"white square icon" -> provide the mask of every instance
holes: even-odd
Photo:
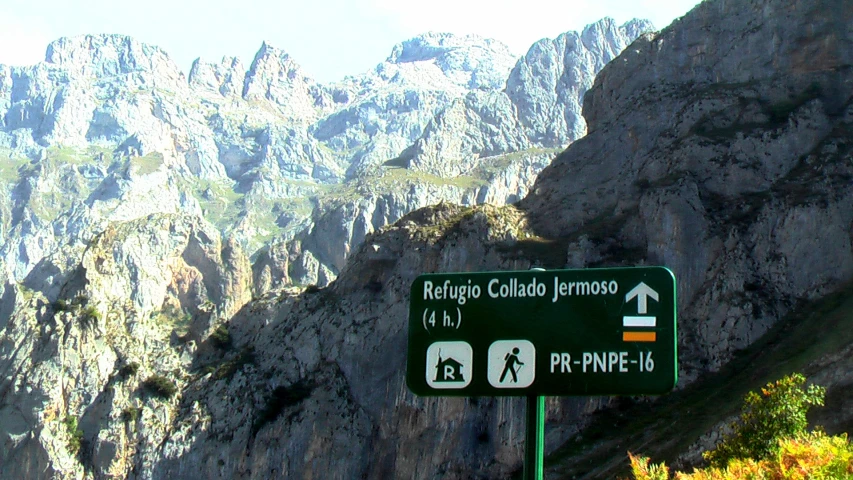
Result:
[[[468,386],[472,379],[472,366],[473,354],[472,347],[465,341],[453,341],[451,342],[436,342],[428,347],[426,355],[426,379],[429,386],[436,389],[459,389]]]
[[[527,388],[533,383],[535,376],[535,346],[528,340],[500,340],[491,344],[488,351],[488,381],[494,388]]]

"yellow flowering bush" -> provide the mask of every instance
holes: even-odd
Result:
[[[704,469],[697,469],[690,473],[676,472],[672,478],[664,464],[650,464],[648,457],[629,455],[634,480],[714,480],[844,480],[853,479],[853,448],[846,435],[828,436],[820,431],[816,431],[778,442],[779,449],[772,457],[762,460],[736,458],[731,460],[725,468],[711,467]]]

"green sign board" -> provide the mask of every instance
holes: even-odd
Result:
[[[407,385],[414,394],[426,396],[493,396],[642,395],[660,394],[670,391],[677,381],[676,291],[674,274],[664,266],[596,269],[430,274],[420,275],[412,284],[409,320]]]

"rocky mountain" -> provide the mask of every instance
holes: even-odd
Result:
[[[269,282],[260,284],[257,294],[274,285],[328,283],[340,270],[347,255],[371,232],[415,209],[444,199],[463,204],[512,202],[523,196],[538,172],[558,150],[584,132],[553,142],[530,141],[518,128],[518,110],[503,88],[524,64],[548,64],[558,73],[571,69],[581,74],[547,88],[552,93],[568,87],[581,92],[590,86],[596,72],[650,24],[636,20],[619,27],[607,18],[585,29],[589,45],[578,43],[571,54],[553,58],[533,50],[520,61],[495,40],[429,33],[401,43],[375,69],[331,85],[317,84],[286,52],[264,43],[248,68],[233,57],[214,64],[198,59],[186,78],[164,51],[115,34],[60,39],[49,46],[45,61],[31,67],[0,67],[0,153],[4,158],[2,179],[11,200],[0,206],[0,231],[9,232],[0,248],[8,278],[21,282],[39,262],[64,247],[54,231],[68,227],[65,218],[73,218],[73,228],[90,236],[103,230],[109,222],[130,220],[154,213],[184,212],[204,218],[260,262],[256,268]],[[557,99],[530,92],[527,103],[540,101],[551,112],[578,111],[580,97]],[[358,215],[371,220],[356,225]],[[84,238],[74,248],[81,249],[89,238]]]
[[[238,333],[245,326],[247,336],[269,320],[231,321],[274,298],[277,305],[303,307],[298,291],[284,286],[331,283],[368,236],[419,207],[450,200],[464,205],[513,203],[525,195],[536,176],[559,150],[585,133],[582,128],[554,137],[533,124],[522,127],[521,108],[543,111],[538,120],[577,119],[580,99],[601,67],[651,25],[639,20],[620,26],[606,18],[579,34],[566,34],[584,41],[543,40],[520,60],[494,40],[429,33],[401,43],[375,69],[330,85],[317,84],[286,52],[264,43],[248,67],[233,57],[214,63],[197,60],[186,77],[163,50],[117,34],[62,38],[49,46],[44,62],[30,67],[0,67],[0,225],[0,369],[4,374],[0,387],[0,457],[8,478],[168,475],[160,448],[174,438],[177,419],[194,429],[205,422],[187,422],[176,402],[209,374],[233,388],[261,356]],[[347,388],[342,369],[330,365],[326,380],[305,380],[292,390],[274,390],[275,401],[288,405],[322,383],[331,399]],[[533,67],[558,79],[546,86],[525,73]],[[362,416],[351,428],[372,437],[373,420]],[[263,419],[248,423],[255,435],[262,430]],[[362,468],[363,457],[353,453],[351,468]],[[224,392],[222,408],[238,397]],[[258,402],[267,402],[267,390],[257,390]],[[389,253],[372,244],[375,254],[385,258]],[[199,471],[184,470],[179,476],[194,477]],[[342,462],[339,477],[350,473]],[[249,402],[247,416],[257,413]]]
[[[731,2],[708,0],[661,32],[644,34],[617,55],[605,39],[640,33],[641,24],[618,27],[609,22],[538,44],[506,71],[506,88],[489,88],[491,74],[467,74],[455,52],[470,48],[478,66],[493,70],[506,63],[476,55],[497,46],[431,35],[405,43],[373,72],[324,88],[307,79],[284,53],[265,46],[240,82],[240,63],[198,64],[183,90],[144,90],[134,99],[107,95],[107,82],[81,82],[104,122],[128,129],[135,124],[112,108],[119,102],[160,120],[145,125],[184,124],[182,92],[209,130],[220,168],[178,134],[169,149],[150,154],[145,146],[164,139],[130,129],[117,154],[106,131],[95,129],[89,162],[80,151],[43,145],[55,130],[46,119],[62,106],[68,73],[53,64],[2,71],[4,139],[14,174],[4,212],[6,281],[0,298],[0,460],[10,478],[48,477],[217,478],[506,478],[520,466],[523,436],[522,401],[496,398],[419,398],[408,392],[404,381],[408,293],[419,273],[654,264],[670,266],[677,278],[681,393],[698,392],[719,405],[727,392],[700,390],[746,348],[772,349],[765,336],[783,325],[782,336],[849,338],[817,306],[849,299],[853,273],[853,159],[850,148],[853,47],[853,10],[837,0]],[[558,398],[548,400],[548,451],[578,443],[598,416],[636,401],[635,418],[668,401]],[[695,427],[645,417],[640,431],[599,442],[593,430],[589,450],[649,448],[653,428],[672,433],[660,442],[686,463],[712,435],[713,422]],[[780,369],[799,364],[821,380],[838,406],[849,406],[851,345],[833,340],[804,358],[805,346],[775,362]],[[551,477],[611,478],[620,458],[592,455],[570,468],[552,463]],[[580,58],[603,68],[586,94],[565,87],[576,73],[558,58]],[[408,87],[419,93],[397,97],[434,111],[420,124],[422,110],[393,111],[417,131],[401,129],[382,101]],[[128,52],[111,72],[138,79],[167,64],[141,61]],[[458,96],[408,86],[456,85]],[[851,408],[840,408],[834,426],[850,424]],[[583,98],[583,125],[568,104]],[[34,87],[37,73],[59,88]],[[761,383],[764,370],[736,378]],[[269,98],[292,100],[299,115]],[[9,130],[9,112],[27,122]],[[548,164],[548,152],[572,143]],[[421,202],[446,202],[409,212]],[[811,308],[802,325],[791,320]],[[320,285],[277,288],[302,281]],[[541,172],[529,159],[542,155]],[[614,54],[609,64],[592,57]]]

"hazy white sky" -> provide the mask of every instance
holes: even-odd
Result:
[[[0,10],[0,64],[23,65],[35,63],[43,59],[47,44],[56,38],[89,33],[121,33],[163,48],[186,73],[195,57],[218,61],[223,55],[239,56],[247,67],[263,40],[288,52],[313,77],[325,83],[368,70],[386,58],[394,44],[428,31],[477,34],[503,41],[517,54],[523,54],[534,41],[578,29],[607,15],[620,23],[636,17],[650,19],[659,30],[695,6],[700,0],[430,0],[416,2],[401,0],[207,0],[148,0],[141,2],[106,0],[3,0]]]

